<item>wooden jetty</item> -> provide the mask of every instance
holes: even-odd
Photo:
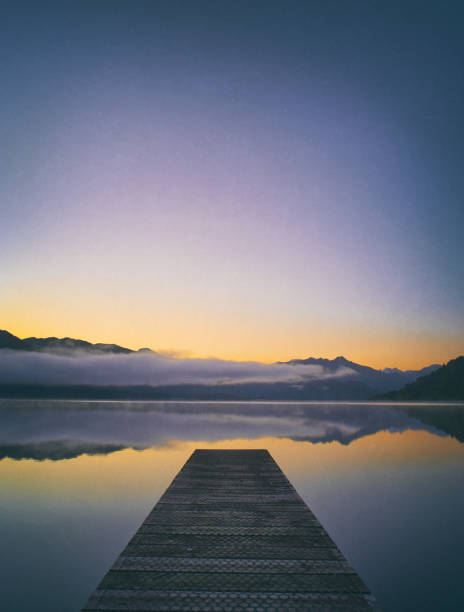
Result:
[[[223,611],[380,610],[375,599],[282,472],[267,450],[196,450],[173,481],[104,578],[83,609],[87,611]]]

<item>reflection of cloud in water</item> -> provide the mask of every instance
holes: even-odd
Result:
[[[400,406],[359,404],[263,403],[251,403],[149,402],[145,403],[123,402],[76,402],[50,401],[32,402],[3,400],[0,404],[0,457],[47,459],[58,459],[72,457],[84,453],[108,453],[128,447],[143,448],[164,444],[172,440],[203,441],[216,441],[239,438],[281,437],[314,443],[338,442],[346,445],[358,438],[384,430],[392,432],[423,429],[436,433],[441,433],[434,425],[432,409],[428,411],[428,420],[420,421],[421,412],[416,410],[413,416]],[[462,419],[462,409],[457,415]]]
[[[49,440],[51,441],[34,442],[30,442],[15,444],[0,444],[0,459],[6,458],[17,459],[29,459],[40,460],[49,459],[53,461],[73,458],[83,454],[93,455],[100,454],[108,454],[125,448],[124,444],[104,444],[85,442],[74,440]]]

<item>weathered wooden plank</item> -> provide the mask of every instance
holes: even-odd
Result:
[[[266,450],[215,451],[197,450],[193,454],[111,568],[83,609],[88,612],[126,610],[150,611],[295,610],[353,610],[380,609],[359,576],[348,564],[339,550]]]
[[[338,610],[340,611],[363,612],[367,610],[380,610],[373,597],[349,593],[330,594],[312,593],[307,592],[301,593],[265,593],[182,591],[140,590],[116,590],[96,591],[89,601],[85,611],[99,611],[114,612],[124,610],[143,612],[200,612],[204,611],[221,612],[298,612],[302,611],[323,612]]]
[[[138,571],[201,572],[214,572],[218,573],[229,572],[239,573],[243,572],[264,573],[327,573],[331,574],[340,573],[356,573],[345,561],[301,560],[285,560],[279,559],[275,560],[263,559],[232,559],[202,558],[196,559],[190,558],[154,557],[127,557],[119,556],[112,569],[117,570],[121,569]]]

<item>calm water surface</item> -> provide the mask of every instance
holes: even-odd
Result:
[[[267,448],[386,611],[464,610],[462,579],[464,572],[464,405],[394,405],[295,403],[162,403],[30,401],[0,400],[0,515],[2,598],[4,611],[77,612],[140,524],[195,448]]]

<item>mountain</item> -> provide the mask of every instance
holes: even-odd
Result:
[[[35,352],[44,352],[64,355],[68,355],[78,352],[82,352],[94,354],[126,354],[133,353],[136,351],[114,344],[105,344],[99,343],[95,344],[85,341],[66,337],[61,339],[55,337],[43,338],[30,337],[22,340],[5,330],[0,330],[0,349],[5,348],[24,351]],[[150,349],[139,349],[144,352],[150,351]]]
[[[75,376],[62,383],[59,378],[47,376],[44,368],[53,367],[56,373],[57,366],[42,365],[39,370],[31,368],[30,375],[21,370],[21,376],[14,377],[16,372],[4,370],[0,390],[0,397],[23,397],[101,399],[243,400],[285,400],[350,401],[369,400],[379,394],[397,390],[421,376],[440,367],[436,364],[417,371],[402,371],[398,369],[379,370],[350,361],[342,356],[332,360],[320,358],[294,359],[287,362],[277,362],[276,366],[299,366],[297,379],[280,382],[273,380],[258,382],[224,381],[205,383],[196,382],[172,384],[126,383],[119,379],[113,382],[87,384]],[[96,344],[72,338],[27,338],[22,340],[7,331],[0,331],[0,348],[15,351],[49,353],[63,358],[74,357],[78,376],[78,357],[89,355],[101,356],[104,365],[104,356],[155,353],[149,349],[143,348],[136,351],[113,344]],[[308,376],[302,375],[301,366],[308,366]],[[7,354],[3,354],[5,365],[12,363]],[[137,360],[130,366],[137,368]],[[67,372],[71,364],[66,364]]]
[[[332,360],[320,358],[294,359],[287,362],[278,362],[279,364],[292,365],[317,365],[322,367],[326,373],[334,373],[346,370],[346,374],[338,379],[346,383],[351,382],[364,385],[366,389],[365,399],[369,399],[375,394],[399,389],[406,384],[414,381],[419,377],[429,373],[439,368],[439,364],[434,364],[426,367],[420,370],[409,370],[405,371],[395,368],[388,368],[383,370],[379,370],[350,361],[341,355]]]
[[[0,384],[0,397],[17,398],[128,400],[225,401],[305,401],[309,400],[320,401],[351,401],[366,400],[373,396],[372,388],[354,381],[324,380],[295,385],[287,382],[219,384],[186,384],[150,386],[146,385],[56,385],[5,383]]]
[[[4,330],[0,330],[0,348],[5,348],[15,350],[21,350],[23,345],[23,341],[9,332]]]
[[[413,401],[464,401],[464,355],[450,361],[438,369],[424,376],[420,376],[416,381],[405,385],[402,389],[383,394],[380,398],[385,399]]]

